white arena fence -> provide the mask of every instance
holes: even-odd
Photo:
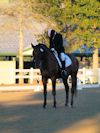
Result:
[[[10,69],[5,70],[7,69],[0,69],[0,82],[1,86],[3,84],[16,84],[16,79],[20,79],[20,78],[24,79],[28,79],[28,84],[33,84],[34,79],[35,80],[39,80],[40,81],[42,77],[41,78],[40,70],[38,69],[32,69],[34,68],[26,69],[14,69],[8,68]],[[93,82],[93,77],[95,76],[93,72],[93,69],[89,69],[84,68],[80,69],[79,68],[78,75],[78,80],[80,80],[82,84],[90,83],[91,85]],[[98,82],[100,85],[100,68],[98,68]],[[9,74],[6,74],[7,73]],[[4,80],[5,79],[7,80]]]
[[[40,70],[39,69],[35,69],[31,68],[32,69],[21,69],[23,70],[16,69],[15,72],[15,79],[23,78],[23,79],[27,78],[25,79],[29,79],[29,83],[32,84],[34,80],[39,80],[40,81],[42,77],[41,76]],[[78,75],[78,83],[79,81],[83,84],[87,84],[87,83],[91,84],[95,83],[93,81],[94,76],[95,76],[93,72],[93,69],[89,69],[84,68],[80,69],[79,68]],[[98,70],[98,82],[100,85],[100,67]],[[21,71],[23,74],[24,75],[19,75],[16,73],[20,73]],[[70,83],[70,80],[69,81]]]
[[[14,76],[15,74],[14,78],[15,80],[18,79],[22,78],[23,79],[29,79],[29,82],[27,83],[33,84],[34,79],[35,80],[39,80],[40,81],[42,77],[41,78],[40,70],[39,69],[35,69],[31,68],[29,69],[15,69],[15,73]]]
[[[8,69],[3,68],[5,69],[0,69],[0,85],[7,85],[8,83],[8,85],[12,84],[16,84],[16,80],[19,79],[24,79],[22,80],[26,79],[29,81],[26,83],[31,84],[33,84],[33,81],[36,80],[41,80],[41,76],[40,71],[39,69],[32,69],[34,68],[26,69],[18,69],[6,68]]]
[[[81,68],[83,69],[79,69],[78,74],[78,78],[83,84],[87,84],[88,83],[93,84],[94,83],[94,79],[95,75],[93,72],[93,69]],[[98,79],[97,83],[100,84],[100,68],[98,68]]]

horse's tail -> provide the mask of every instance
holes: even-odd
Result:
[[[75,74],[72,78],[72,84],[71,91],[73,94],[73,95],[77,96],[77,76]]]
[[[78,84],[77,79],[77,72],[74,76],[73,81],[74,79],[74,86],[73,87],[74,95],[77,96],[77,82]]]
[[[79,67],[79,63],[76,57],[76,65],[77,63],[76,72],[76,81],[75,88],[74,93],[75,91],[75,96],[77,96],[77,82],[78,84],[77,79],[77,75]]]
[[[77,96],[77,80],[76,82],[76,87],[74,87],[74,95]]]

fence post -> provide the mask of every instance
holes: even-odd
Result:
[[[30,82],[29,80],[30,84],[33,84],[33,68],[30,68]]]
[[[15,76],[17,75],[15,75],[16,73],[16,69],[13,69],[13,73],[12,78],[14,81],[14,85],[16,82]]]
[[[98,68],[98,84],[100,84],[100,68]]]
[[[86,68],[84,66],[83,71],[83,84],[85,84],[85,80],[86,74]]]

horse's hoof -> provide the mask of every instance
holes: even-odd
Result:
[[[73,108],[74,107],[73,104],[69,104],[69,107]]]
[[[68,104],[65,103],[65,107],[68,107]]]
[[[72,106],[71,104],[71,108],[74,108],[73,104]]]
[[[46,105],[43,105],[44,110],[46,107]]]
[[[52,105],[54,106],[52,107],[56,109],[56,105]]]

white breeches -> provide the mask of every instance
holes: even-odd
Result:
[[[65,61],[66,57],[65,53],[61,52],[63,53],[60,53],[60,57],[62,61]]]
[[[61,60],[64,61],[65,61],[65,67],[67,67],[71,65],[72,63],[71,58],[70,60],[69,56],[62,52],[60,55]]]

